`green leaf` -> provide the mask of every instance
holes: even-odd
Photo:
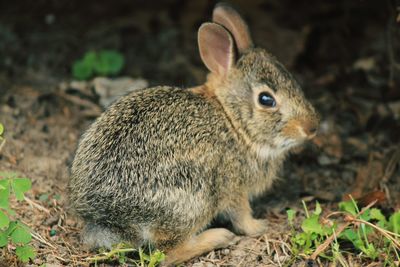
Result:
[[[6,230],[2,231],[0,231],[0,247],[3,247],[8,244],[8,237],[12,231],[14,231],[15,228],[17,224],[16,222],[12,221],[11,223],[10,221],[8,228]]]
[[[159,263],[165,259],[165,254],[158,250],[156,251],[152,254],[151,255],[150,261],[149,262],[148,267],[153,267],[157,265]]]
[[[72,69],[72,74],[75,79],[82,80],[86,80],[92,77],[93,73],[93,66],[86,63],[82,60],[78,60],[73,64]]]
[[[93,70],[93,67],[96,63],[98,59],[98,56],[96,52],[94,51],[88,51],[90,52],[86,52],[83,58],[83,62],[88,66],[90,66]]]
[[[354,247],[360,250],[361,250],[365,249],[363,241],[362,241],[357,233],[357,232],[352,229],[345,229],[340,236],[340,238],[347,240],[353,243]]]
[[[46,194],[41,194],[39,197],[39,201],[43,202],[48,200],[49,196],[49,194],[44,193]]]
[[[165,254],[161,251],[156,251],[154,254],[154,256],[157,260],[157,262],[161,262],[165,260]]]
[[[10,217],[17,215],[16,214],[16,212],[10,208],[5,208],[5,210]]]
[[[400,211],[397,211],[390,216],[389,220],[390,230],[397,234],[400,234]]]
[[[363,248],[362,249],[362,250],[367,256],[373,260],[374,260],[378,257],[379,253],[375,248],[373,244],[371,243],[370,243],[366,245],[368,246]]]
[[[318,201],[316,201],[316,208],[315,206],[314,214],[319,215],[321,214],[322,210],[320,205]]]
[[[360,220],[361,219],[365,221],[369,221],[371,218],[370,213],[370,209],[366,209],[360,216]]]
[[[352,201],[347,201],[345,202],[340,202],[339,204],[339,208],[341,211],[345,211],[351,213],[349,214],[355,215],[357,214],[355,205],[354,204]]]
[[[341,237],[342,237],[350,241],[356,240],[358,237],[357,233],[352,229],[347,229],[342,232]]]
[[[294,218],[296,212],[292,209],[290,209],[286,210],[286,211],[288,219],[288,221],[292,226]]]
[[[295,243],[299,245],[300,246],[304,246],[306,243],[307,238],[307,234],[303,232],[303,233],[296,234],[293,239]]]
[[[8,235],[6,231],[2,232],[0,230],[0,248],[1,248],[7,245],[8,243]]]
[[[9,208],[9,197],[10,193],[9,184],[9,179],[2,179],[4,180],[0,180],[0,184],[2,187],[2,189],[0,189],[0,208],[7,209]]]
[[[32,238],[32,237],[26,226],[22,225],[23,224],[18,223],[16,228],[15,229],[11,234],[11,239],[14,244],[26,244],[30,242]]]
[[[4,127],[3,124],[0,123],[0,137],[2,135],[4,131]]]
[[[25,245],[16,248],[16,254],[21,261],[25,263],[29,262],[29,259],[33,259],[32,260],[36,257],[36,253],[33,248],[33,247],[29,245]]]
[[[319,222],[319,215],[314,214],[307,218],[305,219],[302,224],[301,227],[302,228],[304,232],[311,233],[323,234],[324,232],[324,231],[321,224]]]
[[[97,74],[103,75],[105,76],[110,75],[114,75],[118,74],[121,70],[124,64],[124,60],[123,56],[119,52],[110,50],[104,50],[99,53],[95,66],[94,64],[94,69]]]
[[[23,200],[24,198],[24,193],[31,189],[31,184],[32,186],[31,180],[26,178],[17,178],[12,180],[11,184],[13,188],[17,200]]]
[[[10,223],[8,216],[2,211],[0,209],[0,229],[4,229],[9,227],[9,223]]]
[[[380,210],[376,208],[372,208],[370,211],[370,213],[371,219],[378,220],[378,222],[382,222],[386,223],[387,222],[386,217],[382,214],[381,210]]]
[[[6,229],[6,234],[9,236],[14,230],[17,226],[17,222],[15,221],[11,221],[7,230]]]

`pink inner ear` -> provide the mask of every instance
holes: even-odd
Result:
[[[217,24],[213,23],[205,23],[200,27],[199,32],[198,38],[200,54],[202,59],[204,63],[211,72],[221,75],[225,75],[229,70],[233,64],[234,56],[233,41],[231,35],[221,26]]]

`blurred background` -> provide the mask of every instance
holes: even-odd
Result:
[[[186,88],[204,82],[207,72],[200,59],[197,46],[197,30],[201,23],[210,20],[215,1],[162,0],[158,1],[128,0],[102,1],[88,0],[84,1],[72,0],[64,1],[48,0],[3,2],[0,2],[0,122],[5,125],[7,144],[0,152],[0,169],[21,172],[33,180],[32,198],[37,200],[44,194],[58,198],[56,207],[63,212],[67,208],[65,190],[68,179],[68,169],[80,134],[107,105],[109,94],[120,95],[119,86],[172,85]],[[261,197],[255,205],[257,216],[264,217],[273,212],[280,215],[290,203],[298,203],[300,199],[317,199],[328,204],[344,199],[350,193],[362,203],[377,199],[384,209],[397,211],[400,207],[400,172],[398,165],[400,158],[400,31],[399,0],[339,0],[335,1],[323,0],[294,1],[284,0],[236,0],[229,2],[238,9],[248,23],[256,45],[265,48],[279,59],[294,75],[303,87],[306,95],[321,113],[322,119],[319,136],[311,142],[291,155],[273,192]],[[110,62],[121,66],[100,78],[95,78],[104,72],[92,72],[78,65],[90,57],[89,52],[112,51]],[[33,228],[54,227],[46,216],[36,216]],[[66,233],[72,241],[78,235]],[[68,225],[75,225],[75,221],[70,221]]]

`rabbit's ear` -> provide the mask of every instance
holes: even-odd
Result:
[[[228,31],[223,27],[215,23],[203,23],[199,29],[198,34],[198,42],[200,54],[202,60],[208,69],[213,73],[217,74],[221,76],[225,76],[233,65],[235,61],[234,43],[232,37]]]
[[[252,47],[253,47],[253,42],[247,25],[238,12],[228,5],[224,3],[220,3],[214,8],[212,21],[222,25],[231,32],[235,40],[238,49],[240,53]]]

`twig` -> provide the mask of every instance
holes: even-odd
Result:
[[[292,252],[292,251],[289,245],[284,241],[280,240],[264,239],[264,241],[266,241],[268,245],[268,242],[274,243],[278,243],[281,244],[281,248],[284,250],[283,248],[286,247],[290,252],[291,254]],[[287,251],[284,251],[286,255],[289,255],[285,252]]]
[[[390,159],[385,169],[384,175],[383,176],[381,180],[384,183],[388,181],[393,174],[394,171],[397,164],[398,163],[400,162],[400,144],[398,144],[396,150]]]
[[[27,197],[25,196],[24,198],[26,202],[27,202],[32,206],[33,206],[38,209],[38,210],[43,211],[50,215],[50,211],[46,208],[39,204],[33,201]]]
[[[44,243],[45,244],[54,249],[58,249],[56,247],[47,241],[39,234],[32,232],[31,233],[32,237],[40,242]]]
[[[325,240],[325,242],[318,246],[310,258],[313,260],[315,260],[318,256],[321,253],[326,250],[333,241],[335,238],[335,234],[336,236],[338,235],[348,227],[352,222],[347,222],[340,227],[337,232],[333,233],[330,237]]]
[[[276,245],[274,242],[273,244],[274,249],[276,253],[277,258],[276,256],[276,258],[278,262],[278,266],[281,267],[282,267],[282,263],[281,263],[279,254],[277,253],[278,249],[277,251]]]
[[[67,260],[61,257],[62,256],[54,255],[54,257],[60,260],[65,263],[68,263],[70,261],[68,260]]]
[[[337,236],[342,232],[351,224],[356,220],[356,217],[358,217],[363,214],[366,210],[373,206],[377,201],[375,200],[361,210],[356,216],[346,223],[341,226],[338,230],[338,231],[333,233],[330,237],[325,240],[325,242],[318,246],[310,258],[313,260],[315,260],[318,256],[321,253],[326,250],[335,238],[335,236]]]
[[[123,249],[119,248],[117,248],[105,253],[103,253],[97,256],[91,257],[86,258],[87,261],[95,262],[98,261],[103,261],[109,259],[115,255],[115,254],[125,252],[132,252],[137,251],[137,249],[131,248],[127,248]],[[104,256],[101,256],[102,255]]]
[[[6,142],[6,140],[7,139],[3,138],[0,137],[1,142],[0,145],[0,151],[1,153],[2,149],[4,146]]]
[[[383,234],[384,236],[390,240],[396,245],[399,250],[400,248],[400,242],[398,241],[390,235],[399,236],[400,236],[400,235],[391,232],[381,228],[371,223],[364,220],[358,219],[354,219],[354,221],[366,224],[374,228]]]
[[[262,236],[256,239],[256,243],[249,249],[248,248],[248,252],[253,252],[255,248],[260,241],[262,237]],[[243,261],[244,263],[245,257],[241,258],[243,259],[238,263],[238,266],[242,266]]]
[[[399,63],[396,62],[394,48],[393,42],[394,43],[393,31],[394,27],[393,26],[395,23],[395,15],[393,11],[393,9],[395,9],[391,3],[391,1],[388,1],[390,14],[389,17],[387,24],[387,29],[386,33],[387,39],[387,54],[389,61],[389,78],[388,83],[391,88],[394,84],[395,69],[399,70]]]
[[[81,106],[89,109],[91,115],[100,115],[102,112],[101,108],[99,106],[92,102],[88,100],[79,98],[79,97],[71,95],[69,95],[65,93],[60,91],[59,93],[58,91],[59,96],[79,106]]]

